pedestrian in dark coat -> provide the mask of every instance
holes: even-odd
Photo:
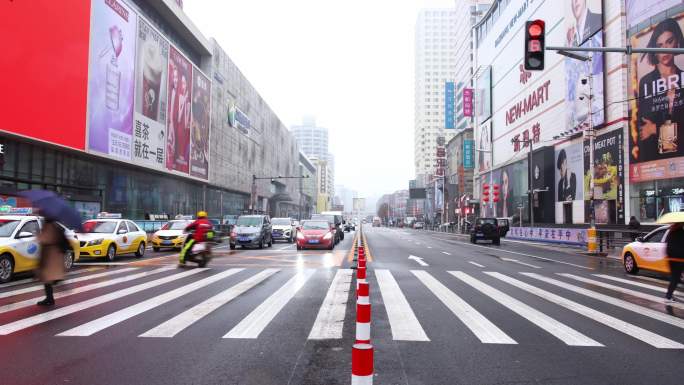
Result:
[[[684,270],[684,223],[675,223],[671,225],[666,242],[666,251],[670,269],[670,281],[666,296],[666,302],[670,303],[675,301],[674,300],[673,294],[680,281],[682,273]]]
[[[37,238],[41,247],[40,254],[39,277],[44,284],[46,298],[36,304],[43,306],[51,306],[55,304],[53,293],[53,285],[64,278],[64,258],[65,254],[69,248],[69,244],[62,227],[53,220],[46,219],[40,233]]]

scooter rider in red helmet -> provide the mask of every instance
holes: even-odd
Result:
[[[207,219],[207,214],[204,210],[197,213],[197,219],[187,226],[184,230],[186,232],[193,232],[191,239],[186,242],[179,256],[179,264],[184,265],[187,253],[191,251],[194,244],[207,241],[213,239],[214,235],[213,226],[212,222]]]

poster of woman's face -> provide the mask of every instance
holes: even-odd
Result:
[[[581,184],[583,172],[584,162],[582,150],[582,143],[576,143],[560,149],[556,149],[555,154],[556,166],[555,180],[556,186],[557,202],[563,202],[583,199],[583,189]]]
[[[654,175],[650,171],[665,165],[665,159],[684,156],[684,144],[682,137],[684,133],[684,77],[681,72],[684,67],[684,55],[647,53],[649,54],[633,54],[631,58],[630,74],[631,78],[630,86],[633,99],[630,103],[630,156],[632,165],[649,161],[648,167],[636,166],[630,169],[634,181],[642,181],[665,177],[675,177],[684,175],[682,171],[667,171],[668,175]],[[631,43],[633,47],[666,48],[684,48],[684,14],[680,14],[675,17],[664,19],[631,37]]]
[[[603,25],[602,8],[602,0],[565,0],[565,16],[566,42],[567,46],[581,46],[589,38],[601,29]]]

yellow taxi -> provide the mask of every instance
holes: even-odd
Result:
[[[40,247],[36,238],[43,224],[43,218],[32,214],[32,208],[11,208],[2,211],[7,215],[0,215],[0,283],[9,282],[15,274],[33,270],[37,268],[40,260]],[[66,236],[71,246],[65,255],[64,260],[65,269],[70,269],[75,261],[79,260],[79,242],[74,232],[59,224],[64,228]]]
[[[82,231],[77,234],[80,241],[80,256],[99,258],[105,258],[109,261],[113,261],[117,256],[134,253],[136,257],[141,258],[144,256],[147,238],[146,233],[137,226],[133,221],[121,218],[121,214],[111,213],[99,213],[97,218],[84,222]]]
[[[170,221],[163,225],[161,229],[154,233],[151,240],[154,251],[158,251],[162,248],[171,248],[180,250],[186,240],[187,234],[184,234],[184,229],[193,222],[192,217],[183,216],[181,217]]]
[[[670,273],[669,265],[666,253],[666,241],[669,231],[669,226],[663,226],[654,230],[642,237],[637,238],[635,242],[632,242],[624,246],[622,253],[623,264],[627,273],[632,274],[636,274],[641,269],[665,273]]]

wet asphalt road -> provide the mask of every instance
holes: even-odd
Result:
[[[123,266],[81,266],[57,290],[61,297],[54,309],[39,309],[31,303],[42,295],[35,283],[0,285],[0,384],[349,384],[356,304],[350,282],[334,278],[349,275],[352,232],[334,251],[296,251],[293,245],[279,243],[268,249],[231,251],[221,247],[207,270],[175,268],[175,252],[150,253],[142,260],[122,258]],[[369,263],[372,311],[371,339],[375,349],[375,384],[679,384],[684,352],[684,307],[667,307],[657,300],[665,283],[659,280],[627,277],[617,261],[580,255],[577,250],[504,241],[501,246],[470,245],[464,237],[421,231],[365,227],[365,232],[372,259]],[[311,339],[325,303],[343,312],[343,321],[323,323],[323,331],[333,331],[334,338]],[[326,301],[335,291],[334,302]],[[616,281],[604,276],[628,280]]]

